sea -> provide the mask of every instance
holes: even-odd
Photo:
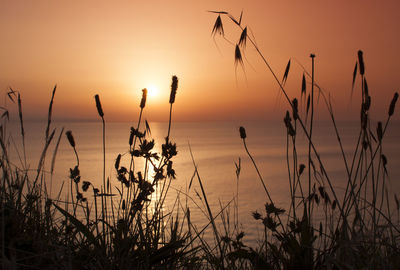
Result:
[[[293,145],[283,121],[265,121],[189,122],[172,122],[170,140],[177,145],[178,155],[172,159],[177,178],[172,180],[165,204],[165,211],[175,213],[186,206],[190,208],[191,222],[197,226],[199,231],[209,223],[207,211],[199,180],[201,180],[212,214],[216,217],[217,224],[223,232],[223,224],[233,227],[236,221],[239,226],[237,230],[245,232],[244,243],[256,243],[264,231],[260,221],[253,218],[252,214],[255,210],[263,215],[265,211],[265,203],[269,201],[260,179],[260,175],[276,206],[288,209],[290,200],[289,173],[293,175],[293,167],[288,171],[288,165],[293,166]],[[81,181],[90,181],[96,188],[101,186],[103,171],[103,146],[102,123],[98,121],[66,122],[57,121],[51,124],[51,130],[55,129],[54,139],[47,150],[44,166],[46,186],[52,196],[56,196],[62,186],[66,197],[70,181],[70,171],[77,163],[74,152],[65,135],[66,130],[70,130],[74,137],[80,164]],[[10,122],[7,130],[9,153],[12,162],[16,167],[29,169],[34,176],[45,144],[46,121],[30,121],[24,123],[25,141],[25,155],[22,146],[22,139],[19,121]],[[343,155],[334,127],[330,121],[314,122],[313,138],[314,144],[329,176],[332,184],[338,194],[343,193],[346,187],[346,169]],[[122,155],[121,166],[130,167],[129,142],[130,128],[138,125],[134,122],[107,122],[105,138],[106,160],[105,173],[112,186],[120,187],[114,165],[118,154]],[[387,126],[381,154],[386,155],[388,176],[387,183],[390,199],[394,205],[393,194],[400,196],[400,125],[396,121]],[[351,165],[358,140],[360,125],[355,122],[338,122],[337,127],[347,163]],[[149,122],[150,129],[149,138],[155,141],[154,151],[160,152],[168,130],[168,122]],[[298,158],[297,165],[305,164],[304,180],[306,178],[308,163],[308,146],[305,135],[297,125],[296,150]],[[244,142],[239,135],[239,126],[245,127],[247,136],[245,140],[247,148],[256,165],[254,165],[244,146]],[[51,163],[55,151],[56,141],[60,135],[61,139],[56,155],[53,173],[51,173]],[[313,155],[316,170],[321,171],[315,156]],[[208,226],[205,231],[210,233],[212,228]],[[329,187],[325,181],[326,189],[329,193]],[[117,188],[112,192],[118,194]],[[143,122],[140,130],[144,130]],[[374,128],[377,123],[371,123]],[[224,209],[224,216],[220,213]]]

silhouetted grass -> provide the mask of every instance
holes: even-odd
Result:
[[[393,115],[398,96],[396,92],[389,106],[387,118],[384,123],[378,121],[376,129],[372,127],[370,116],[371,96],[369,95],[364,62],[362,51],[358,51],[358,58],[353,75],[353,88],[359,70],[361,85],[360,128],[357,142],[354,146],[351,161],[347,160],[337,127],[330,99],[316,83],[314,77],[314,65],[315,55],[311,53],[312,67],[311,75],[304,69],[300,101],[306,101],[301,97],[308,95],[306,106],[299,106],[297,98],[290,98],[284,86],[290,70],[290,59],[281,82],[252,38],[247,35],[247,27],[242,25],[242,14],[238,21],[227,12],[211,11],[218,14],[212,33],[224,36],[222,16],[226,16],[242,31],[234,52],[235,63],[242,63],[243,51],[248,43],[252,45],[274,78],[289,105],[284,121],[287,131],[287,161],[290,195],[290,206],[288,212],[275,206],[254,160],[246,144],[246,135],[244,127],[240,127],[240,133],[246,152],[251,160],[267,193],[266,211],[264,215],[254,211],[253,217],[265,226],[264,244],[258,252],[245,248],[236,248],[235,259],[245,259],[254,267],[262,265],[263,268],[303,269],[326,268],[340,269],[355,268],[392,269],[397,268],[400,261],[400,226],[393,218],[394,213],[399,211],[398,200],[395,193],[396,208],[390,205],[391,197],[387,184],[388,172],[386,167],[387,161],[382,146],[386,129]],[[316,146],[313,131],[315,109],[314,98],[314,87],[328,109],[343,161],[347,186],[343,194],[334,188],[333,180],[327,171]],[[299,161],[298,144],[296,137],[300,135],[306,137],[308,146],[307,166]],[[307,93],[304,73],[311,78],[311,93]],[[315,216],[322,213],[324,217],[320,222]],[[299,109],[306,107],[304,113]],[[308,174],[303,173],[307,170]]]
[[[253,46],[275,79],[288,104],[288,109],[283,120],[286,131],[286,157],[290,195],[287,209],[280,208],[274,201],[269,188],[263,177],[246,141],[251,140],[244,127],[240,127],[238,139],[242,140],[245,151],[255,169],[266,195],[265,212],[252,212],[253,222],[260,223],[264,231],[257,247],[246,242],[246,232],[241,231],[239,217],[239,183],[241,168],[241,159],[236,163],[237,191],[231,201],[212,210],[193,154],[190,149],[194,170],[193,176],[186,191],[179,190],[172,209],[168,211],[164,208],[166,197],[171,191],[171,182],[176,176],[172,161],[178,152],[176,144],[170,139],[173,107],[177,95],[178,77],[172,76],[168,128],[160,153],[156,151],[147,120],[142,128],[142,113],[146,106],[147,90],[143,89],[139,115],[136,127],[131,127],[127,145],[128,155],[118,154],[115,160],[116,186],[105,175],[106,139],[106,122],[99,95],[95,95],[95,104],[102,123],[102,141],[103,167],[100,185],[81,180],[78,145],[71,130],[65,132],[66,138],[74,151],[76,162],[69,171],[69,183],[54,196],[52,190],[53,173],[58,149],[64,130],[52,129],[52,109],[56,91],[54,86],[50,102],[44,144],[35,174],[31,174],[26,159],[22,99],[19,93],[11,89],[7,96],[13,103],[16,98],[23,153],[20,167],[11,162],[9,154],[9,137],[7,133],[8,111],[4,108],[0,128],[0,185],[1,269],[162,269],[166,268],[209,269],[396,269],[400,262],[399,200],[394,193],[394,206],[387,185],[387,159],[382,146],[388,125],[395,111],[398,94],[394,94],[385,120],[372,127],[370,116],[371,98],[368,91],[363,53],[359,50],[353,78],[353,87],[358,74],[361,81],[360,124],[357,143],[350,149],[352,154],[349,160],[343,145],[330,100],[316,83],[314,77],[314,62],[317,57],[311,53],[312,69],[311,75],[304,69],[301,85],[300,99],[290,98],[284,87],[290,72],[291,60],[287,65],[280,81],[242,23],[242,13],[238,20],[226,12],[214,12],[219,15],[211,33],[224,35],[222,18],[226,16],[242,30],[234,52],[235,61],[243,66],[242,56],[247,43]],[[343,169],[346,173],[346,189],[340,192],[336,189],[314,142],[318,134],[314,133],[315,95],[320,95],[328,110],[343,161]],[[204,226],[192,223],[189,199],[208,219]],[[55,145],[51,160],[50,179],[45,167],[45,160],[51,143]],[[305,159],[301,158],[298,136],[306,137]],[[199,182],[201,194],[191,188],[194,179]],[[306,75],[311,80],[311,91],[306,90]],[[201,198],[203,207],[196,203],[194,196]],[[125,158],[130,166],[123,167]],[[53,143],[53,138],[57,133],[59,138]],[[205,237],[209,232],[214,238]]]

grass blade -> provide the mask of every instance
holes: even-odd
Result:
[[[62,213],[66,218],[70,220],[71,223],[75,226],[77,230],[83,234],[87,239],[88,241],[97,246],[98,246],[98,243],[92,232],[80,221],[72,215],[57,205],[53,203],[54,207]]]
[[[53,89],[52,94],[51,100],[49,105],[48,116],[48,121],[45,134],[45,138],[46,142],[48,140],[50,127],[52,114],[52,108],[55,94],[57,86],[56,84]]]
[[[358,67],[358,63],[356,62],[353,73],[352,88],[352,93],[353,95],[355,81],[357,73]]]
[[[285,84],[287,80],[288,75],[290,68],[291,61],[290,58],[286,67],[284,75],[282,79],[282,85],[286,85]]]

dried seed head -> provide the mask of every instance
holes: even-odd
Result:
[[[304,73],[303,72],[302,82],[301,95],[302,97],[304,93],[305,96],[306,92],[306,81]]]
[[[331,206],[333,211],[334,210],[335,210],[337,203],[337,202],[338,201],[334,200]]]
[[[172,104],[176,101],[175,100],[178,84],[178,80],[177,76],[173,75],[175,76],[172,76],[171,90],[169,103]]]
[[[305,165],[304,164],[300,164],[299,169],[299,174],[300,176],[303,172],[305,168]]]
[[[241,126],[239,129],[241,139],[245,139],[246,137],[246,133],[245,128]]]
[[[360,74],[363,75],[364,75],[365,71],[365,68],[363,58],[363,53],[360,49],[358,52],[358,58],[359,66]]]
[[[289,124],[291,120],[290,116],[289,111],[286,111],[286,113],[284,119],[285,126],[288,128],[289,126]]]
[[[288,75],[290,68],[291,60],[289,59],[288,63],[285,70],[284,75],[282,79],[282,85],[285,85],[286,81],[287,81]]]
[[[147,89],[145,88],[143,89],[142,90],[142,97],[140,105],[140,107],[142,110],[145,106],[147,97]]]
[[[235,65],[236,67],[238,63],[239,64],[243,67],[243,60],[241,52],[238,43],[235,48]]]
[[[395,107],[399,94],[397,92],[395,93],[390,105],[388,115],[391,116],[393,115]]]
[[[101,104],[99,97],[99,96],[97,93],[95,96],[95,100],[98,113],[100,117],[103,117],[104,115]]]
[[[122,207],[121,205],[122,210],[125,210],[126,207],[125,198],[122,203]]]
[[[68,130],[67,132],[66,130],[66,135],[69,142],[72,147],[75,148],[75,143],[74,138],[72,134],[72,131]]]
[[[218,15],[218,16],[215,23],[212,31],[212,35],[215,36],[217,33],[223,36],[224,36],[224,32],[223,27],[222,20],[220,15]]]
[[[261,214],[256,211],[255,210],[252,214],[253,218],[256,220],[260,220],[262,218]]]
[[[377,132],[378,140],[381,141],[383,137],[383,135],[382,122],[379,121],[377,127]]]
[[[381,156],[383,166],[386,167],[387,163],[387,159],[385,155],[383,153]]]
[[[91,184],[91,183],[87,181],[83,181],[82,184],[82,189],[85,193],[86,192]]]
[[[115,164],[115,169],[118,170],[120,163],[121,158],[121,154],[120,153],[117,157]]]
[[[247,27],[245,27],[242,32],[240,37],[238,45],[241,46],[245,47],[244,48],[246,47],[247,35]]]

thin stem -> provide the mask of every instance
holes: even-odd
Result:
[[[297,120],[298,120],[305,135],[306,135],[307,139],[311,145],[313,151],[320,165],[322,173],[326,179],[328,183],[330,189],[334,197],[337,202],[337,206],[339,210],[341,215],[344,216],[343,208],[332,185],[332,183],[328,175],[320,157],[310,137],[306,127],[300,117],[299,116]],[[288,103],[293,110],[293,105],[282,84],[261,52],[258,47],[255,43],[252,38],[248,37],[248,39],[251,43],[263,61],[266,66],[273,76],[278,85],[285,97]],[[243,30],[243,29],[240,25],[239,27]]]
[[[170,103],[170,107],[169,118],[169,122],[168,131],[167,138],[169,139],[171,127],[172,115],[172,108],[173,106],[172,105],[174,104]]]
[[[311,107],[310,126],[309,137],[308,158],[308,197],[310,197],[311,193],[311,145],[313,128],[314,112],[314,84],[315,80],[314,73],[314,60],[315,56],[316,55],[312,54],[310,56],[312,60],[312,74],[311,95]],[[311,224],[311,203],[309,203],[308,206],[308,210],[309,224]]]
[[[259,170],[257,165],[256,164],[254,159],[250,153],[247,147],[245,138],[243,138],[243,144],[246,151],[246,152],[251,160],[262,184],[264,189],[266,193],[268,198],[273,205],[274,203],[266,186]],[[277,217],[279,221],[281,228],[282,226],[283,231],[285,231],[285,227],[284,227],[279,215],[277,215]]]

